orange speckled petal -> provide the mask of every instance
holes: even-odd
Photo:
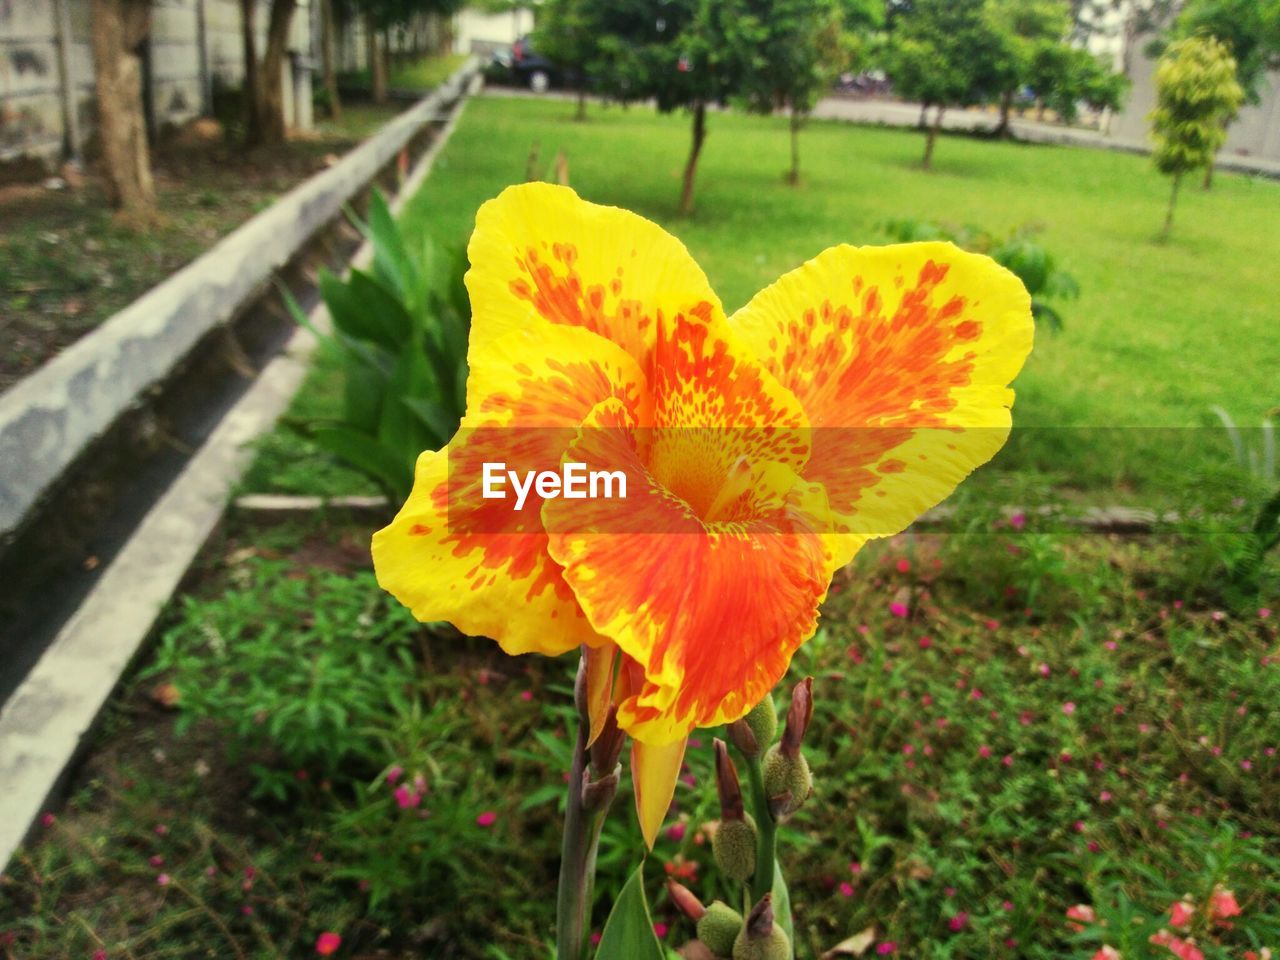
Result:
[[[541,182],[510,187],[480,208],[468,251],[472,266],[465,279],[472,303],[473,356],[482,362],[484,352],[536,324],[581,328],[618,345],[644,367],[656,338],[656,320],[705,301],[721,307],[704,274],[682,244],[656,224],[627,210],[582,201],[572,189]]]
[[[968,473],[995,455],[1007,438],[1014,395],[1009,386],[1031,350],[1033,330],[1029,296],[1019,279],[987,257],[963,251],[948,243],[920,243],[873,248],[833,247],[765,289],[729,320],[770,371],[798,398],[813,428],[811,456],[803,476],[824,486],[840,533],[850,534],[839,560],[867,538],[897,533],[947,496]]]
[[[656,746],[684,738],[693,727],[718,724],[742,716],[781,678],[796,648],[814,632],[818,608],[829,581],[832,559],[825,534],[825,498],[819,486],[801,481],[786,464],[768,463],[751,466],[742,492],[725,503],[718,518],[707,521],[657,481],[641,459],[644,436],[632,426],[620,401],[603,402],[587,420],[565,456],[589,469],[622,470],[627,480],[627,499],[547,500],[542,509],[550,551],[593,626],[642,668],[643,676],[630,683],[618,709],[619,726],[637,739]]]

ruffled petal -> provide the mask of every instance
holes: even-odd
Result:
[[[826,534],[826,507],[822,487],[802,481],[787,465],[773,462],[750,465],[742,491],[725,502],[717,519],[704,519],[685,500],[666,489],[642,460],[645,432],[637,429],[618,400],[603,402],[587,420],[564,456],[592,470],[616,470],[626,477],[626,499],[548,500],[541,509],[551,552],[595,630],[614,641],[642,669],[643,677],[630,683],[618,707],[618,725],[637,739],[653,745],[680,740],[694,727],[712,725],[741,717],[782,677],[796,648],[812,634],[833,565]]]
[[[839,532],[855,535],[841,548],[841,560],[865,538],[893,535],[947,496],[968,473],[995,455],[1007,438],[1014,395],[1009,386],[1031,350],[1033,331],[1029,296],[1018,278],[988,258],[961,250],[948,243],[922,243],[874,248],[832,247],[758,294],[729,321],[773,375],[798,398],[813,428],[811,455],[803,476],[824,485]]]
[[[468,251],[472,267],[465,278],[472,302],[472,354],[482,359],[485,353],[535,324],[577,327],[617,344],[644,367],[655,342],[658,316],[670,316],[699,302],[721,307],[704,274],[682,244],[656,224],[629,211],[582,201],[572,189],[543,183],[531,183],[510,187],[480,208]]]

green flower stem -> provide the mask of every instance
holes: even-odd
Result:
[[[589,758],[587,746],[588,723],[580,718],[578,726],[577,741],[569,780],[557,901],[556,960],[583,960],[586,954],[588,929],[590,921],[598,846],[608,804],[598,804],[596,809],[587,809],[584,803],[584,778]]]
[[[755,872],[752,879],[750,900],[752,904],[758,903],[764,895],[773,891],[776,866],[776,824],[770,811],[763,781],[762,764],[760,758],[744,758],[753,816],[757,827],[757,851]]]

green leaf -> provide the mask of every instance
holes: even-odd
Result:
[[[400,397],[401,403],[413,413],[432,434],[434,450],[442,447],[451,439],[458,427],[458,417],[438,404],[419,397]]]
[[[316,444],[372,478],[381,485],[398,501],[407,497],[412,480],[412,463],[402,462],[393,451],[384,446],[370,436],[345,425],[328,425],[315,428],[312,435]]]
[[[413,296],[418,284],[418,272],[405,247],[403,237],[381,192],[375,189],[370,198],[368,226],[373,243],[375,275],[399,292],[401,299],[407,301]]]
[[[643,888],[643,863],[635,871],[624,886],[606,922],[596,956],[596,960],[664,960],[663,950],[654,930]]]
[[[792,945],[793,954],[795,943],[793,921],[789,891],[780,864],[775,863],[772,903],[774,912],[775,922],[783,929]]]
[[[365,314],[391,341],[385,345],[393,349],[398,348],[412,340],[415,324],[406,304],[382,283],[362,271],[352,270],[347,286],[352,296]]]
[[[321,270],[319,280],[320,290],[336,329],[354,340],[371,342],[395,351],[398,343],[391,321],[386,320],[383,315],[367,308],[356,296],[351,285],[343,281],[327,270]]]

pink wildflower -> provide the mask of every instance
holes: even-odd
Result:
[[[1122,955],[1115,948],[1108,945],[1104,945],[1092,956],[1091,960],[1122,960]]]
[[[839,885],[839,890],[842,896],[848,898],[854,896],[854,889],[853,885],[846,881],[842,881]]]
[[[1067,716],[1074,714],[1076,707],[1075,703],[1068,701],[1062,705],[1062,712]]]
[[[1190,924],[1194,915],[1194,905],[1186,898],[1176,902],[1170,907],[1170,924],[1177,928],[1186,929]]]
[[[959,933],[967,926],[969,918],[967,912],[961,911],[950,918],[948,922],[949,930],[954,933]]]
[[[315,944],[315,951],[318,955],[325,956],[330,956],[338,950],[341,944],[342,940],[341,936],[337,933],[325,931],[321,933],[318,937]]]
[[[484,811],[475,817],[475,822],[482,827],[491,827],[497,820],[497,814],[493,811]]]
[[[394,765],[386,773],[386,782],[393,785],[397,783],[404,773],[404,768],[399,765]]]
[[[1215,920],[1221,921],[1241,914],[1241,909],[1232,891],[1224,888],[1220,885],[1215,888],[1211,898],[1210,905],[1212,914]]]
[[[889,608],[891,615],[897,618],[907,618],[909,610],[907,605],[897,601],[891,603]]]

